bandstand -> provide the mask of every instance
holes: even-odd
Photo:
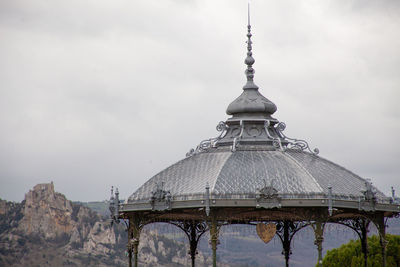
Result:
[[[114,221],[126,220],[128,227],[128,244],[129,266],[138,266],[138,250],[141,230],[147,224],[161,222],[175,225],[184,231],[188,238],[192,266],[195,266],[196,251],[199,240],[205,232],[209,231],[212,254],[213,266],[217,266],[216,256],[218,243],[219,231],[222,226],[232,224],[274,224],[276,233],[281,241],[287,267],[291,252],[291,241],[296,232],[305,227],[312,227],[315,234],[315,244],[318,251],[318,262],[322,267],[322,248],[324,227],[329,223],[341,224],[349,227],[357,233],[361,241],[366,267],[368,251],[367,237],[369,224],[374,224],[379,232],[382,257],[382,266],[386,266],[385,251],[387,243],[385,239],[386,219],[400,214],[400,206],[393,197],[387,197],[367,180],[326,159],[318,156],[318,149],[311,150],[306,141],[287,137],[284,133],[285,124],[272,116],[277,109],[275,104],[263,96],[254,82],[254,59],[252,54],[251,27],[249,22],[247,37],[247,57],[245,58],[247,83],[244,85],[242,94],[229,105],[226,112],[231,117],[217,125],[218,137],[205,140],[187,154],[185,158],[158,173],[133,193],[124,203],[120,203],[118,193],[112,195],[110,203],[111,216]]]

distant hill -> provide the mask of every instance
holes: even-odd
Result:
[[[110,212],[108,207],[109,207],[108,201],[98,201],[86,202],[74,201],[73,203],[84,206],[89,208],[95,212],[101,215],[101,216],[108,217]]]
[[[0,266],[29,266],[33,267],[52,266],[127,266],[126,248],[127,236],[123,224],[118,224],[111,227],[108,219],[86,206],[90,206],[103,211],[105,204],[99,205],[72,203],[64,195],[54,191],[54,184],[38,184],[26,194],[25,198],[21,203],[17,203],[0,200]],[[187,251],[184,244],[153,233],[148,230],[144,230],[141,235],[140,252],[140,262],[142,266],[187,266]],[[199,264],[206,264],[207,259],[199,254]]]
[[[108,205],[107,201],[91,202],[71,202],[62,194],[55,192],[54,185],[50,183],[37,185],[26,194],[24,201],[17,203],[0,200],[0,266],[127,266],[126,248],[127,236],[123,223],[110,227]],[[254,267],[283,266],[282,245],[276,236],[270,243],[265,244],[258,238],[254,226],[244,225],[222,226],[220,233],[220,242],[217,252],[219,266],[241,267],[250,266]],[[145,226],[140,239],[140,258],[141,266],[189,266],[188,245],[186,237],[183,232],[174,226],[167,224],[158,223]],[[310,228],[305,228],[294,236],[290,266],[315,266],[317,253],[314,243],[314,235]],[[326,228],[323,246],[325,254],[328,249],[336,248],[352,239],[358,239],[354,232],[343,226],[330,224]],[[210,266],[211,250],[209,246],[209,237],[206,233],[200,241],[196,266]],[[396,218],[388,221],[389,226],[386,232],[394,234],[400,234],[400,220]],[[372,226],[370,234],[377,232]]]

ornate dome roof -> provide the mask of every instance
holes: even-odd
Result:
[[[291,250],[291,241],[295,233],[305,227],[311,225],[315,234],[315,243],[318,249],[318,262],[322,264],[322,245],[324,228],[327,223],[338,223],[348,226],[357,232],[365,249],[369,223],[373,222],[379,231],[383,253],[385,249],[385,219],[399,214],[400,206],[392,190],[392,198],[387,197],[369,182],[344,168],[319,156],[318,149],[311,150],[306,141],[288,137],[283,133],[287,125],[272,117],[277,108],[273,103],[262,95],[253,81],[254,76],[250,22],[248,26],[247,56],[245,60],[247,81],[240,96],[228,106],[227,114],[232,116],[224,122],[220,122],[216,128],[220,136],[202,141],[195,149],[191,149],[185,158],[165,169],[150,179],[128,198],[125,203],[120,204],[118,190],[114,197],[111,191],[110,208],[112,221],[119,222],[123,218],[129,234],[128,245],[130,260],[134,252],[135,266],[138,262],[139,240],[141,228],[150,223],[161,222],[173,224],[185,232],[189,240],[192,266],[195,266],[196,250],[200,237],[209,230],[213,266],[217,266],[217,250],[219,231],[224,224],[257,224],[256,229],[262,240],[267,243],[276,234],[282,242],[287,267]],[[381,263],[385,264],[384,252]],[[264,235],[270,236],[267,242]],[[363,253],[367,255],[366,248]],[[266,227],[265,222],[270,222]]]
[[[197,153],[182,160],[162,171],[149,180],[130,197],[128,201],[150,200],[153,195],[154,190],[158,185],[162,185],[163,189],[169,191],[174,200],[182,200],[195,199],[203,195],[207,183],[210,187],[210,193],[217,198],[237,199],[254,198],[261,189],[269,186],[275,189],[277,194],[285,198],[299,197],[304,198],[313,198],[326,197],[329,192],[328,187],[332,186],[332,194],[339,196],[344,199],[350,199],[357,200],[364,195],[362,191],[366,190],[366,181],[358,176],[340,166],[309,152],[293,149],[282,151],[278,149],[272,149],[268,146],[260,147],[246,147],[233,152],[228,148],[213,148],[208,151]],[[378,197],[385,197],[382,193],[375,189]]]
[[[367,209],[375,209],[375,203],[389,203],[390,199],[374,187],[366,180],[338,165],[318,156],[318,149],[311,150],[306,141],[287,137],[283,132],[286,125],[271,116],[277,109],[273,103],[262,95],[254,83],[254,70],[252,66],[255,61],[252,55],[251,28],[248,24],[247,56],[245,60],[247,82],[243,88],[243,93],[228,106],[227,114],[233,116],[217,125],[217,130],[221,133],[218,137],[205,140],[187,154],[185,158],[162,171],[149,180],[127,199],[123,210],[136,210],[204,207],[204,202],[213,198],[213,205],[222,206],[260,206],[268,208],[286,206],[315,206],[328,205],[323,201],[334,199],[339,206],[363,209],[361,201],[366,202]],[[158,209],[156,203],[164,203]],[[225,201],[216,202],[217,198]]]

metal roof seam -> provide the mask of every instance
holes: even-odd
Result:
[[[344,167],[336,163],[318,155],[317,157],[323,161],[327,162],[351,174],[363,182],[368,182],[368,180],[358,175]],[[384,193],[380,191],[377,187],[373,186],[377,193],[379,192],[380,194],[385,195]]]
[[[210,192],[213,193],[214,190],[218,180],[220,176],[221,172],[222,171],[224,167],[226,162],[231,158],[234,152],[230,152],[232,153],[229,155],[230,156],[226,158],[223,164],[222,163],[219,171],[214,181],[214,183],[212,187]]]
[[[297,160],[287,153],[283,152],[280,153],[282,153],[290,159],[310,176],[311,178],[320,189],[322,193],[325,193],[323,189],[319,184],[313,175],[311,175],[311,173],[305,168],[304,167],[304,166],[297,161]],[[316,157],[318,157],[317,155]]]

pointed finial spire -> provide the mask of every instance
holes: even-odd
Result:
[[[226,112],[228,115],[232,115],[236,118],[254,116],[258,117],[262,116],[266,118],[272,118],[271,116],[277,109],[276,105],[262,95],[258,90],[258,86],[253,81],[255,72],[252,66],[255,62],[254,58],[252,56],[252,49],[250,17],[250,4],[248,4],[248,13],[247,52],[247,56],[244,62],[247,66],[245,73],[247,78],[247,83],[243,86],[243,90],[242,94],[231,103],[228,107]]]
[[[248,2],[248,25],[250,25],[250,2]]]
[[[250,3],[248,3],[248,27],[247,25],[248,31],[247,36],[248,40],[247,41],[247,56],[245,60],[245,64],[247,65],[247,68],[245,72],[247,78],[247,82],[243,89],[258,89],[258,86],[254,84],[253,80],[255,71],[254,70],[252,66],[255,62],[255,60],[252,56],[252,43],[251,39],[252,35],[251,33],[250,16]]]

